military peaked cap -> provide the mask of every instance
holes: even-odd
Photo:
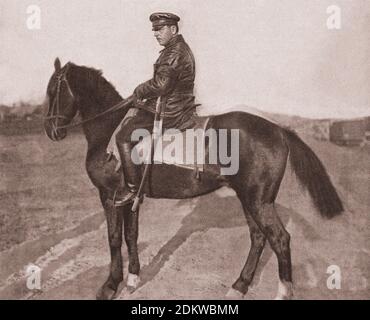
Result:
[[[181,18],[176,15],[171,13],[157,12],[159,13],[154,13],[150,15],[150,18],[149,18],[152,23],[152,26],[153,30],[157,30],[166,25],[177,25]]]

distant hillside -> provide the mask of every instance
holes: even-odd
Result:
[[[281,126],[289,128],[299,133],[311,136],[320,141],[328,141],[330,137],[330,128],[334,122],[340,122],[346,120],[352,121],[365,120],[369,123],[369,132],[370,130],[370,117],[364,117],[352,119],[312,119],[293,115],[274,113],[269,113],[247,105],[239,104],[225,110],[221,110],[212,106],[204,106],[200,107],[199,112],[200,115],[205,115],[212,114],[216,111],[217,114],[224,112],[241,111],[250,113],[264,118]],[[356,126],[355,122],[353,125]]]
[[[43,131],[42,122],[43,104],[30,104],[21,102],[21,103],[12,106],[0,105],[0,135],[7,135],[5,136],[23,134],[40,133]]]
[[[0,105],[0,135],[12,135],[34,133],[38,133],[43,131],[42,123],[43,105],[41,104],[32,104],[21,102],[21,103],[11,106]],[[267,119],[281,126],[287,127],[302,134],[306,134],[313,137],[318,140],[329,140],[329,130],[330,126],[333,122],[339,120],[327,119],[312,119],[291,115],[266,112],[246,105],[237,105],[229,109],[223,111],[221,112],[242,111],[257,115]],[[209,106],[199,108],[199,114],[201,115],[212,114],[213,108]]]
[[[294,130],[300,133],[306,134],[312,136],[318,140],[329,140],[329,131],[331,123],[335,120],[327,119],[313,119],[305,118],[297,116],[292,116],[281,114],[271,113],[273,114],[267,114],[268,117],[272,119],[277,123],[283,126]]]
[[[11,106],[4,105],[0,105],[0,122],[8,121],[13,119],[16,118],[37,117],[41,117],[42,113],[43,105],[41,104],[31,104],[22,102]]]

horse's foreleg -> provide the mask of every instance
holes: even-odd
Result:
[[[129,262],[127,284],[127,288],[129,292],[133,292],[137,288],[139,281],[140,264],[139,260],[137,243],[138,239],[138,230],[139,210],[133,214],[131,211],[132,204],[129,205],[124,207],[124,231],[125,239],[127,246],[128,250]]]
[[[259,260],[264,248],[266,242],[266,238],[258,226],[250,215],[244,206],[245,215],[248,223],[250,233],[251,245],[247,260],[243,269],[239,277],[236,282],[232,285],[232,289],[229,290],[227,297],[232,298],[236,298],[241,297],[247,293],[249,285],[250,285],[253,279]]]
[[[110,271],[109,276],[107,280],[99,290],[97,295],[97,299],[109,300],[114,298],[117,291],[119,285],[123,279],[123,267],[121,250],[122,242],[122,228],[123,218],[122,213],[118,210],[114,209],[113,202],[108,200],[104,192],[100,190],[100,195],[101,199],[104,209],[106,217],[108,231],[108,235],[111,258]]]

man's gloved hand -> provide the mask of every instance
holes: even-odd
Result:
[[[133,105],[138,108],[143,108],[145,105],[146,99],[142,100],[144,99],[139,98],[135,92],[134,92],[132,96],[133,100]]]

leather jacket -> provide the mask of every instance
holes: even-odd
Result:
[[[182,35],[175,35],[169,42],[161,52],[159,57],[154,65],[154,71],[153,78],[141,84],[135,89],[134,94],[141,100],[147,99],[145,107],[148,111],[155,112],[155,107],[157,99],[160,95],[162,104],[161,108],[164,128],[172,128],[183,129],[192,125],[196,107],[195,98],[193,94],[195,75],[195,61],[191,50],[184,40]]]

